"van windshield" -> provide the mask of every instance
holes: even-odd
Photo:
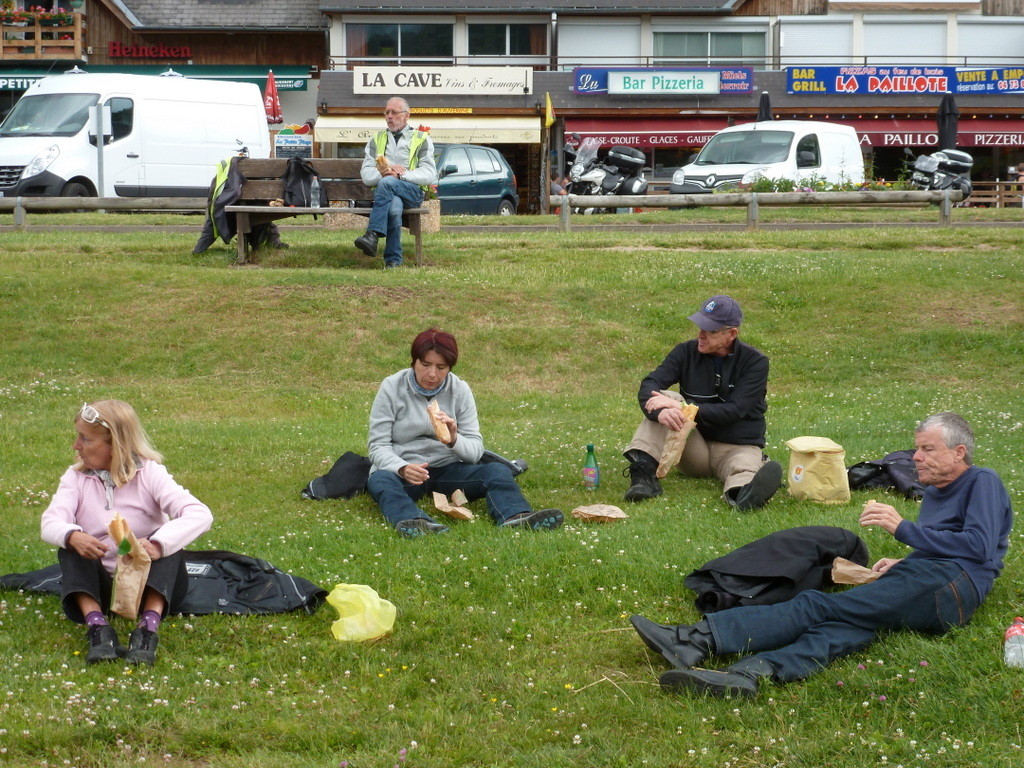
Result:
[[[766,164],[786,161],[794,136],[793,132],[785,131],[757,130],[755,131],[740,131],[718,134],[711,138],[701,151],[695,162],[699,166],[729,164]]]
[[[28,96],[21,98],[0,126],[0,136],[71,136],[77,134],[86,123],[89,117],[89,108],[99,101],[99,94],[77,94],[51,94]]]

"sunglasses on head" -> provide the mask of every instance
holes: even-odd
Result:
[[[85,422],[91,424],[99,424],[112,431],[112,429],[109,424],[102,419],[98,411],[91,405],[84,404],[83,405],[78,416]]]

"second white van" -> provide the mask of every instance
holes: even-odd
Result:
[[[829,183],[861,183],[864,179],[864,163],[856,131],[849,125],[816,121],[781,120],[757,122],[728,127],[713,136],[690,163],[677,170],[673,176],[669,191],[674,194],[700,194],[751,183],[760,178],[787,179],[797,182],[819,179]]]

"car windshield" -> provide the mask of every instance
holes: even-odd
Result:
[[[46,94],[42,95],[26,96],[21,98],[0,126],[0,136],[71,136],[79,132],[89,118],[89,107],[98,103],[99,94]]]
[[[695,161],[695,165],[748,164],[764,164],[782,162],[788,157],[794,134],[787,131],[756,130],[758,131],[741,131],[717,134],[709,140]]]

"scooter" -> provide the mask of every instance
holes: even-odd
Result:
[[[571,163],[568,176],[569,183],[566,191],[570,194],[595,196],[620,195],[637,195],[646,194],[649,185],[643,174],[645,156],[640,150],[626,146],[611,148],[603,158],[598,157],[602,140],[592,137],[579,141],[579,134],[572,134],[578,143],[577,147],[567,144],[564,149],[567,161]],[[615,212],[613,208],[577,208],[573,212],[585,214]]]
[[[962,192],[965,201],[974,189],[969,174],[974,164],[971,155],[960,150],[948,149],[937,151],[929,155],[923,154],[915,157],[909,149],[905,147],[904,152],[914,159],[908,165],[911,172],[910,183],[919,190],[942,190],[949,189]]]

